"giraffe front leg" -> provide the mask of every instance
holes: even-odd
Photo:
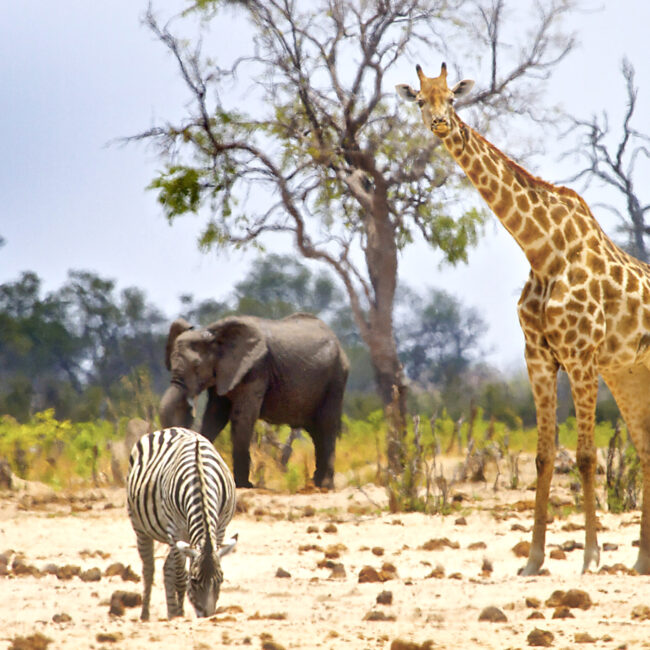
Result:
[[[583,506],[585,518],[585,546],[582,573],[586,572],[593,561],[597,567],[600,559],[600,551],[597,541],[596,494],[595,484],[596,452],[594,441],[595,412],[598,388],[598,371],[593,363],[587,362],[567,368],[575,407],[578,431],[576,462],[581,477],[583,493]]]
[[[633,567],[639,574],[650,575],[650,460],[647,452],[642,446],[640,453],[641,459],[643,486],[641,523],[639,545],[639,551],[637,560]]]
[[[539,351],[530,350],[527,345],[527,363],[536,410],[538,434],[536,460],[537,482],[536,486],[534,520],[531,547],[527,563],[519,573],[524,576],[538,575],[543,564],[544,556],[548,502],[556,452],[555,444],[556,426],[557,382],[557,365],[553,359]]]

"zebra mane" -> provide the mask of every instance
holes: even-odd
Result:
[[[205,536],[205,541],[202,554],[204,560],[209,557],[212,560],[212,553],[217,550],[208,509],[208,485],[202,460],[200,450],[200,439],[196,438],[195,454],[196,464],[198,472],[200,488],[201,504],[201,511],[203,519],[203,525]]]

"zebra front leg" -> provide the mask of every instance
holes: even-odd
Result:
[[[168,617],[170,619],[174,617],[184,615],[184,600],[187,583],[187,573],[185,567],[185,558],[178,550],[175,546],[172,546],[164,564],[164,580],[166,596]]]
[[[138,552],[142,562],[142,574],[144,586],[143,589],[143,598],[141,614],[141,620],[145,621],[149,620],[150,614],[149,610],[155,563],[154,556],[154,546],[152,538],[136,531],[137,544]]]

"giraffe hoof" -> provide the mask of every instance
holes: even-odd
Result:
[[[518,575],[526,577],[527,576],[533,576],[541,574],[541,562],[540,564],[533,562],[528,562],[525,566],[518,570]]]

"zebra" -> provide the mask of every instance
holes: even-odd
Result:
[[[149,620],[149,608],[154,572],[154,540],[168,544],[171,548],[163,566],[168,618],[183,615],[184,596],[188,585],[186,558],[190,558],[188,597],[199,617],[212,616],[215,612],[223,575],[219,559],[234,547],[237,535],[223,545],[225,530],[235,511],[235,485],[230,470],[210,441],[194,431],[174,426],[145,435],[135,443],[131,452],[127,480],[127,510],[136,536],[138,552],[142,561],[144,585],[141,620]]]

